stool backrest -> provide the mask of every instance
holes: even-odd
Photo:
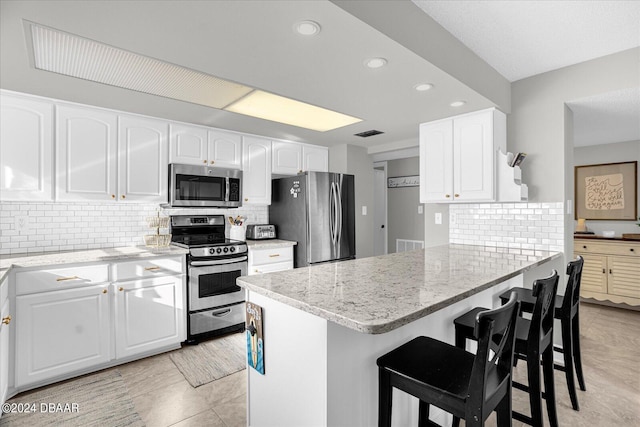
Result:
[[[474,337],[478,343],[476,354],[469,384],[468,404],[480,419],[484,419],[486,398],[494,395],[496,390],[501,387],[510,386],[512,369],[514,357],[514,352],[516,321],[519,309],[519,303],[514,291],[507,303],[496,309],[479,312],[477,316],[474,329]],[[488,389],[487,376],[496,376],[501,380],[497,383],[491,382],[492,389]],[[497,346],[492,345],[493,336],[502,336]]]
[[[574,309],[577,310],[580,300],[580,286],[584,260],[580,255],[577,259],[568,263],[566,272],[569,276],[565,292],[563,299],[563,303],[561,308],[563,312],[569,312]]]
[[[536,300],[533,310],[528,338],[528,342],[537,344],[544,338],[552,339],[554,315],[555,311],[555,301],[559,278],[557,271],[554,269],[549,277],[535,280],[532,293]]]

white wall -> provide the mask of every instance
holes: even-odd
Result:
[[[387,213],[388,253],[396,252],[396,239],[423,240],[425,235],[424,228],[424,214],[418,214],[418,206],[421,205],[419,195],[419,186],[413,187],[387,188]],[[410,158],[393,160],[387,161],[387,178],[393,177],[419,175],[419,157],[412,157]]]
[[[574,165],[578,166],[595,164],[625,162],[630,161],[636,161],[640,162],[640,141],[630,141],[626,142],[580,147],[574,148]],[[617,237],[624,233],[640,233],[640,228],[636,223],[639,221],[607,221],[587,220],[586,222],[589,229],[597,234],[601,234],[605,230],[615,230]],[[637,200],[637,208],[640,215],[640,197]],[[637,188],[640,188],[640,174],[638,174]]]

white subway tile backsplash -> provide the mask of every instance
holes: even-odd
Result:
[[[516,204],[510,203],[454,205],[450,205],[450,218],[455,218],[455,222],[450,220],[449,239],[451,243],[484,245],[490,247],[495,247],[498,253],[514,250],[520,250],[521,257],[536,256],[540,250],[564,251],[564,206],[562,202],[556,203],[536,203]]]
[[[143,244],[143,235],[154,232],[146,226],[145,217],[156,215],[158,204],[128,204],[88,202],[13,202],[3,201],[0,205],[0,255],[46,252],[62,250],[71,250],[94,249],[122,246],[134,246]],[[162,209],[162,215],[211,214],[218,214],[235,217],[239,215],[245,217],[250,224],[268,223],[268,206],[248,206],[236,209]],[[15,228],[16,216],[28,216],[28,228],[19,231]]]

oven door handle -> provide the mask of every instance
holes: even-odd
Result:
[[[246,255],[241,257],[212,261],[190,261],[189,265],[197,267],[202,266],[211,266],[229,264],[242,262],[247,260],[248,258]]]

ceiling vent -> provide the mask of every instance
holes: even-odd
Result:
[[[376,130],[368,130],[370,131],[366,131],[359,133],[353,135],[358,136],[364,138],[365,138],[381,134],[385,133],[384,132]]]

